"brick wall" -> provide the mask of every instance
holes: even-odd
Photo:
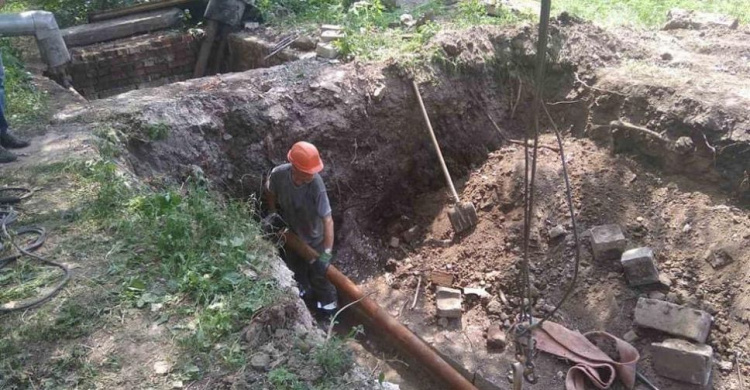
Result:
[[[130,90],[154,87],[188,79],[192,74],[201,41],[188,33],[176,32],[162,32],[133,37],[115,41],[71,49],[72,60],[69,70],[75,88],[88,99],[104,98],[126,92]]]

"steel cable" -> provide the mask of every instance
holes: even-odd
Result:
[[[63,271],[63,279],[54,287],[48,292],[36,299],[24,301],[18,305],[6,303],[0,307],[0,313],[7,313],[29,308],[44,302],[54,296],[66,285],[70,278],[70,271],[68,267],[63,264],[57,263],[35,254],[31,252],[36,250],[42,246],[46,239],[46,232],[43,228],[37,227],[22,227],[14,230],[12,235],[8,227],[18,219],[18,213],[12,208],[0,208],[0,229],[3,235],[18,252],[17,253],[0,259],[0,269],[1,269],[20,258],[24,256],[30,257],[46,265],[59,268]],[[0,189],[0,191],[26,191],[26,194],[20,197],[3,197],[0,206],[17,203],[31,195],[33,191],[23,188],[6,188]],[[23,248],[15,242],[14,237],[27,234],[36,234],[37,238]]]

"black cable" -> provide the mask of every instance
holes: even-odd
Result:
[[[523,273],[525,296],[521,306],[524,319],[529,321],[529,327],[522,332],[527,334],[534,325],[531,309],[532,302],[531,291],[529,252],[531,224],[533,218],[534,202],[534,196],[539,140],[539,113],[544,79],[551,0],[542,0],[537,47],[535,82],[535,92],[532,105],[533,133],[534,140],[531,167],[529,167],[529,148],[528,143],[530,135],[528,130],[524,139],[525,169],[524,182],[525,186],[524,191],[525,206],[524,211],[524,240],[523,261],[524,269]],[[533,355],[534,343],[529,341],[525,358],[526,369],[533,370],[533,364],[531,360]],[[532,381],[527,375],[527,381]]]
[[[565,293],[559,303],[537,323],[531,327],[539,327],[556,313],[569,297],[574,289],[579,275],[580,255],[580,243],[578,235],[577,226],[572,198],[572,194],[565,156],[561,133],[551,116],[545,104],[542,106],[554,129],[560,151],[564,180],[566,188],[566,195],[571,221],[575,244],[575,254],[574,273],[573,278]]]
[[[35,259],[47,265],[59,268],[63,271],[63,280],[49,292],[38,298],[30,301],[25,301],[22,305],[12,306],[7,304],[0,306],[0,313],[7,313],[29,308],[44,302],[55,295],[66,285],[70,278],[70,269],[66,266],[46,259],[31,252],[42,246],[46,239],[46,232],[43,228],[35,227],[22,227],[14,231],[16,236],[30,233],[38,235],[37,239],[24,248],[18,245],[8,230],[8,226],[17,220],[18,214],[11,208],[6,209],[0,209],[0,228],[11,244],[19,253],[0,259],[0,269],[25,255]],[[22,188],[11,188],[14,190],[20,190],[28,192],[23,196],[19,197],[19,201],[26,198],[32,194],[32,191]],[[0,191],[7,191],[11,189],[5,188]]]

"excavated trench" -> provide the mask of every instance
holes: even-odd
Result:
[[[284,162],[287,148],[297,140],[304,139],[317,145],[327,166],[323,175],[333,205],[337,239],[335,264],[354,281],[374,290],[392,287],[387,275],[407,275],[408,280],[400,282],[412,292],[416,273],[434,268],[429,257],[471,241],[471,237],[455,237],[449,230],[424,227],[416,239],[392,246],[392,237],[398,237],[418,220],[428,224],[440,220],[448,201],[444,181],[409,82],[398,67],[352,63],[336,66],[310,59],[288,63],[282,66],[208,78],[167,86],[150,93],[146,102],[110,100],[116,104],[102,103],[97,120],[116,118],[133,133],[164,122],[172,129],[167,140],[152,143],[134,136],[128,145],[130,167],[140,176],[169,176],[179,180],[196,172],[196,166],[219,187],[236,197],[258,197],[263,176],[275,165]],[[604,155],[610,152],[632,157],[631,169],[649,177],[674,176],[684,179],[686,188],[732,196],[730,201],[745,206],[749,195],[742,182],[749,166],[740,149],[711,129],[712,121],[672,114],[652,102],[651,95],[662,96],[666,91],[631,88],[621,92],[586,87],[594,80],[594,69],[619,62],[621,53],[631,48],[598,28],[563,18],[554,24],[551,50],[553,59],[546,84],[546,100],[557,103],[550,105],[552,117],[573,143],[583,142],[581,149]],[[438,42],[453,59],[452,71],[434,71],[432,81],[420,83],[422,94],[448,166],[464,195],[476,202],[485,225],[518,210],[517,204],[486,196],[478,190],[477,178],[501,173],[497,160],[523,161],[508,140],[521,138],[530,121],[530,85],[524,81],[532,66],[534,35],[529,29],[487,30],[476,28],[459,37],[439,36]],[[606,125],[615,120],[649,124],[652,129],[691,146],[682,148],[676,142],[660,143],[638,132],[614,131]],[[440,387],[398,362],[389,364],[406,379],[403,389]],[[388,338],[379,339],[374,347],[368,341],[360,344],[377,356],[390,348]],[[458,266],[459,282],[465,286],[473,281],[467,267]],[[463,256],[472,259],[495,256],[492,251],[467,252],[462,246]],[[724,119],[717,127],[733,125],[741,131],[746,122]],[[416,266],[393,265],[415,254]],[[499,228],[494,236],[514,236],[513,230]],[[403,307],[386,306],[390,313],[400,317]],[[705,149],[727,147],[722,154],[708,154]],[[504,283],[505,293],[515,294],[512,282]],[[390,302],[388,292],[378,294],[380,302]],[[484,378],[500,387],[496,374]],[[559,288],[550,290],[550,303],[560,292]],[[550,177],[559,179],[559,171],[551,170]],[[554,385],[551,379],[534,388]],[[711,115],[696,107],[690,112]],[[564,367],[548,360],[549,367]],[[604,222],[607,218],[600,215],[593,219]],[[543,129],[552,124],[543,118]],[[587,135],[592,141],[576,139]]]

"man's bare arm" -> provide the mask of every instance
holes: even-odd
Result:
[[[277,199],[275,194],[270,190],[270,175],[265,184],[264,189],[264,195],[266,200],[269,213],[277,213],[276,203]]]
[[[334,224],[331,214],[323,218],[324,226],[324,233],[323,248],[327,251],[332,250],[334,243]]]

